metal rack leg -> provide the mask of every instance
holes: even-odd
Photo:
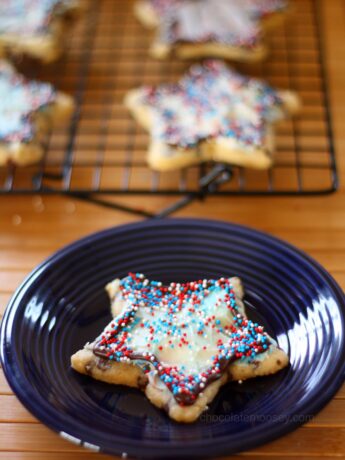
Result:
[[[126,212],[148,218],[152,218],[156,215],[152,213],[139,208],[132,207],[121,204],[120,203],[110,202],[104,199],[94,197],[94,196],[86,194],[69,193],[68,195],[80,200],[98,205],[110,209],[114,209]]]
[[[200,188],[200,192],[191,193],[178,200],[178,201],[162,210],[157,213],[153,213],[141,209],[112,202],[99,198],[94,197],[92,194],[87,194],[69,193],[69,195],[81,200],[103,206],[109,209],[115,209],[148,218],[152,218],[159,219],[167,217],[173,213],[183,208],[195,200],[204,200],[207,196],[209,194],[216,190],[219,186],[230,181],[232,177],[232,168],[226,165],[216,164],[210,172],[200,179],[199,184]]]

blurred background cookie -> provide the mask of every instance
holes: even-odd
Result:
[[[47,133],[55,124],[69,119],[74,109],[73,99],[69,96],[56,90],[52,85],[32,80],[28,80],[16,72],[10,64],[5,61],[0,61],[0,166],[10,162],[19,165],[25,165],[34,163],[40,160],[44,151],[42,143]]]
[[[242,75],[227,67],[223,61],[209,60],[202,64],[192,66],[185,76],[176,84],[163,84],[156,87],[146,86],[129,92],[125,100],[126,105],[140,124],[151,133],[151,141],[148,154],[148,163],[154,170],[163,171],[177,169],[208,161],[218,161],[252,168],[263,169],[270,167],[272,163],[272,156],[275,149],[273,125],[299,109],[299,101],[295,92],[275,90],[263,81]]]
[[[288,10],[288,2],[284,0],[273,0],[269,1],[257,0],[200,0],[196,1],[188,0],[140,0],[135,5],[135,13],[138,19],[146,26],[150,28],[158,28],[157,36],[151,48],[151,54],[158,58],[165,58],[172,53],[181,58],[218,57],[243,61],[257,61],[265,57],[267,50],[264,41],[264,31],[269,25],[278,24],[280,20]]]
[[[58,58],[61,54],[65,46],[70,20],[75,18],[82,9],[82,3],[78,0],[8,0],[4,2],[0,2],[0,55],[28,55],[46,62],[51,62]]]

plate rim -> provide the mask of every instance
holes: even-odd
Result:
[[[345,356],[345,295],[342,289],[333,277],[322,265],[303,250],[280,238],[252,227],[226,221],[200,218],[171,218],[159,220],[147,220],[114,226],[92,233],[63,246],[35,267],[22,281],[9,300],[1,323],[0,334],[0,359],[7,382],[18,399],[37,419],[52,430],[68,440],[87,448],[107,454],[118,455],[125,453],[135,456],[140,454],[142,458],[162,458],[163,441],[159,441],[142,439],[137,447],[128,446],[128,440],[121,441],[122,437],[114,436],[115,446],[110,450],[101,446],[97,446],[85,440],[89,431],[83,425],[65,430],[47,414],[42,413],[37,406],[38,401],[28,396],[28,389],[22,392],[19,380],[12,379],[17,362],[6,355],[8,324],[11,317],[19,306],[21,297],[31,286],[33,281],[50,263],[58,261],[86,244],[100,240],[110,235],[144,227],[159,226],[189,225],[213,227],[231,231],[236,230],[250,234],[254,234],[262,239],[283,247],[301,258],[314,268],[329,285],[336,296],[338,309],[342,314],[342,323],[343,335],[341,356]],[[270,433],[262,438],[262,433],[268,430],[268,425],[257,427],[250,440],[246,439],[246,446],[241,448],[232,448],[226,444],[227,435],[217,438],[217,445],[212,445],[212,439],[197,439],[197,445],[179,447],[169,446],[168,457],[173,458],[179,456],[191,455],[199,458],[204,457],[224,455],[251,449],[272,441],[294,430],[305,422],[295,420],[286,424],[278,423],[270,427]],[[339,358],[337,374],[330,384],[326,391],[318,395],[317,401],[308,403],[308,415],[314,416],[330,401],[343,384],[345,377],[345,359],[341,363]]]

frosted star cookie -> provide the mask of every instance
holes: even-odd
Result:
[[[32,80],[28,80],[16,72],[12,66],[5,61],[0,61],[0,166],[11,162],[18,165],[25,165],[37,162],[43,156],[43,148],[42,143],[49,129],[54,125],[69,118],[74,110],[74,100],[68,95],[56,91],[52,85]]]
[[[150,281],[141,274],[130,274],[126,278],[112,282],[107,287],[112,303],[112,310],[115,317],[106,327],[101,335],[71,357],[72,367],[79,372],[108,383],[125,385],[140,388],[154,405],[165,410],[172,419],[181,422],[194,422],[214,398],[223,384],[230,380],[241,380],[274,373],[288,365],[288,357],[262,327],[247,318],[242,300],[243,290],[239,278],[197,281],[182,284],[172,283],[167,287],[156,281]]]
[[[183,0],[137,0],[134,5],[134,12],[138,20],[146,27],[152,29],[159,27],[162,18],[173,12],[176,8],[182,4]]]
[[[0,55],[4,55],[7,53],[14,55],[18,55],[26,54],[46,62],[50,62],[56,59],[61,53],[64,47],[64,38],[68,31],[68,19],[75,16],[81,9],[81,5],[79,0],[6,0],[0,2]]]
[[[135,15],[146,27],[159,29],[151,51],[156,58],[165,58],[173,51],[179,58],[212,57],[218,57],[246,61],[255,61],[263,58],[266,53],[266,47],[263,41],[263,30],[274,24],[279,23],[278,19],[282,18],[288,10],[288,2],[284,0],[139,0],[135,5]]]
[[[297,96],[293,92],[276,90],[260,80],[243,76],[226,66],[222,61],[210,60],[201,65],[194,65],[177,84],[163,84],[156,87],[146,86],[130,91],[125,98],[125,103],[137,121],[150,132],[151,138],[148,154],[148,163],[153,169],[161,171],[177,169],[210,160],[248,167],[263,169],[271,166],[274,149],[273,124],[298,110],[299,104]]]

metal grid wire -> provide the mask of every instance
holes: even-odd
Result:
[[[147,133],[135,123],[122,103],[124,95],[129,89],[144,84],[156,84],[167,81],[176,81],[191,64],[173,59],[161,62],[148,57],[148,48],[154,35],[144,29],[133,17],[133,0],[97,0],[92,2],[88,12],[72,31],[67,56],[49,67],[20,63],[20,67],[26,74],[50,81],[60,89],[76,96],[77,109],[69,128],[54,131],[47,142],[46,153],[40,164],[24,168],[10,166],[0,169],[0,193],[60,193],[71,194],[87,199],[98,194],[184,194],[190,197],[202,193],[229,195],[299,195],[332,193],[338,186],[322,47],[322,32],[319,22],[320,4],[311,0],[296,0],[291,16],[285,25],[271,32],[267,38],[271,50],[269,58],[261,64],[239,64],[235,66],[242,72],[267,79],[273,86],[298,91],[304,105],[299,116],[283,123],[277,128],[277,149],[274,166],[265,172],[221,165],[207,164],[185,170],[160,174],[152,171],[146,165],[145,158],[149,139]]]

